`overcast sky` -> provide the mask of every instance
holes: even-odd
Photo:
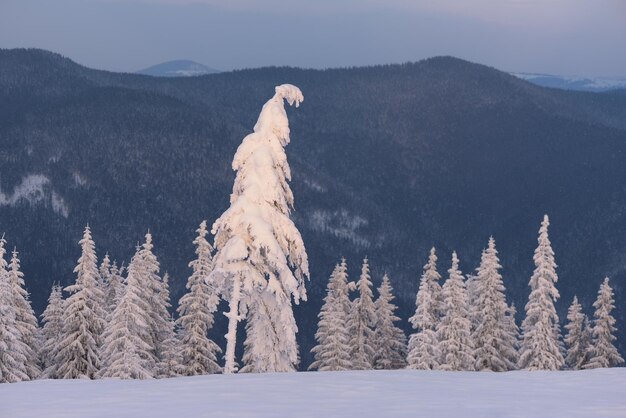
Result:
[[[626,76],[626,0],[194,0],[0,0],[0,48],[35,47],[58,52],[90,67],[118,71],[134,71],[161,62],[174,59],[191,59],[220,70],[276,65],[287,65],[318,68],[414,61],[437,55],[451,55],[511,71],[538,72],[568,75],[611,76]]]

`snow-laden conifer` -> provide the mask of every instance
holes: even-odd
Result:
[[[212,247],[206,239],[207,232],[206,221],[203,221],[197,231],[198,235],[194,241],[197,257],[189,265],[192,269],[192,273],[188,279],[186,287],[188,291],[180,300],[178,309],[179,315],[178,323],[181,328],[183,362],[182,367],[182,374],[188,376],[209,374],[221,372],[221,368],[218,363],[217,356],[221,351],[218,345],[209,338],[208,333],[213,327],[214,319],[214,313],[217,309],[219,302],[218,292],[210,277],[213,268]]]
[[[617,330],[615,326],[616,321],[611,312],[615,308],[612,288],[609,284],[609,279],[605,278],[599,289],[597,300],[592,304],[595,309],[592,331],[592,342],[589,348],[589,362],[583,366],[587,369],[613,367],[623,364],[624,360],[613,343],[616,339],[614,334]]]
[[[460,371],[474,370],[474,350],[471,335],[471,323],[468,310],[468,298],[464,280],[459,267],[459,262],[456,252],[452,253],[452,267],[448,270],[449,276],[442,288],[442,306],[443,316],[436,327],[439,344],[441,370]]]
[[[108,253],[106,253],[100,265],[99,270],[100,275],[99,276],[99,284],[103,294],[106,295],[109,281],[111,273],[111,264],[110,259]]]
[[[18,257],[18,252],[13,250],[8,272],[12,291],[13,303],[15,310],[15,317],[16,325],[20,333],[19,341],[23,344],[24,353],[26,357],[26,370],[30,380],[38,378],[41,372],[39,365],[38,347],[36,347],[38,331],[38,322],[31,305],[28,294],[20,267],[20,261]]]
[[[512,348],[506,351],[510,364],[517,365],[519,361],[520,334],[520,329],[516,321],[517,308],[516,310],[516,304],[512,303],[508,306],[505,316],[505,329],[507,330],[507,334],[505,346]]]
[[[145,241],[139,249],[136,255],[135,266],[139,279],[140,286],[143,290],[143,296],[147,303],[149,316],[148,323],[150,331],[150,337],[146,342],[152,347],[155,363],[157,367],[164,358],[164,354],[166,350],[165,341],[170,337],[170,314],[167,309],[171,306],[169,300],[169,293],[167,286],[159,275],[160,267],[159,261],[153,251],[154,246],[152,240],[152,235],[148,232],[145,236]],[[152,370],[154,376],[158,376],[158,370]]]
[[[16,322],[16,308],[14,302],[11,280],[7,271],[7,265],[5,257],[6,252],[5,247],[6,242],[3,236],[0,240],[0,383],[8,383],[29,380],[27,372],[27,353],[24,345],[20,340],[21,334],[18,326]]]
[[[173,317],[170,317],[168,324],[167,336],[163,344],[163,355],[158,367],[158,378],[170,378],[184,375],[184,364],[180,334],[177,330],[176,323]],[[164,277],[165,281],[167,278],[167,273]]]
[[[424,267],[416,297],[416,312],[409,320],[416,332],[411,335],[409,340],[407,361],[409,369],[416,369],[433,370],[438,368],[440,354],[438,348],[438,342],[436,332],[436,328],[440,318],[441,308],[441,287],[438,283],[441,277],[436,268],[437,259],[435,248],[431,248],[428,262]]]
[[[103,334],[104,342],[101,351],[101,355],[103,366],[99,377],[125,379],[145,379],[152,378],[155,367],[152,348],[148,342],[151,331],[147,319],[151,318],[147,312],[150,308],[145,297],[145,291],[142,287],[140,273],[137,268],[137,255],[128,267],[127,284],[124,293],[112,314]]]
[[[565,337],[565,343],[567,347],[566,364],[572,369],[577,370],[582,369],[589,359],[589,346],[591,342],[591,335],[587,317],[582,311],[582,307],[575,296],[568,310],[567,318],[568,322],[565,326],[567,333]]]
[[[306,299],[305,280],[309,276],[307,255],[299,232],[289,217],[293,204],[293,195],[288,183],[291,175],[284,148],[289,142],[289,125],[283,101],[298,105],[304,99],[298,87],[286,84],[276,87],[274,97],[265,104],[252,133],[245,138],[235,154],[232,167],[237,172],[230,201],[231,205],[214,224],[212,231],[215,235],[216,256],[213,281],[219,284],[223,298],[229,302],[229,311],[225,314],[229,320],[224,373],[236,372],[235,352],[237,323],[247,314],[245,353],[246,371],[293,371],[299,360],[296,338],[297,327],[293,315],[291,298],[297,303]]]
[[[554,304],[559,299],[559,293],[555,286],[558,279],[555,260],[548,234],[549,219],[546,214],[539,230],[538,245],[534,254],[535,269],[529,283],[531,290],[525,309],[526,315],[522,325],[522,338],[518,368],[532,370],[560,370],[564,364],[564,360],[561,352],[559,319]]]
[[[375,338],[374,331],[376,323],[376,308],[373,301],[372,285],[369,268],[368,259],[364,258],[360,275],[355,287],[358,292],[358,296],[351,304],[350,312],[348,316],[347,328],[350,335],[349,344],[350,348],[351,366],[353,370],[364,370],[371,369],[374,364],[374,354]]]
[[[504,293],[505,289],[499,270],[500,266],[494,239],[490,237],[488,247],[483,252],[475,281],[475,304],[474,311],[476,319],[476,324],[472,336],[475,349],[474,353],[476,370],[506,371],[515,369],[515,364],[511,359],[516,358],[516,348],[510,337],[510,321],[506,319],[508,307]]]
[[[124,292],[125,288],[123,275],[124,267],[119,268],[115,262],[113,262],[110,268],[110,273],[108,277],[108,281],[104,301],[106,309],[109,313],[113,312]]]
[[[387,274],[384,274],[381,285],[378,289],[378,297],[375,302],[376,312],[376,320],[374,338],[374,367],[377,369],[398,369],[406,367],[407,345],[407,340],[403,330],[402,330],[393,323],[401,320],[394,314],[397,308],[394,303],[393,289]]]
[[[87,225],[80,243],[82,252],[74,271],[77,275],[76,283],[65,288],[70,295],[65,301],[63,312],[63,326],[59,343],[59,350],[57,354],[57,373],[59,378],[68,379],[85,378],[94,379],[100,368],[99,348],[101,339],[101,335],[105,325],[103,308],[99,304],[103,298],[98,283],[99,276],[94,242],[93,242],[90,229]]]
[[[42,333],[42,337],[43,345],[40,352],[43,369],[42,378],[54,379],[58,377],[56,370],[57,366],[56,361],[59,348],[59,340],[62,333],[63,307],[63,302],[62,287],[58,284],[54,284],[48,300],[48,304],[41,317],[43,322]]]
[[[351,303],[349,298],[348,277],[345,257],[341,259],[341,263],[336,265],[327,284],[327,293],[324,299],[324,303],[318,316],[319,318],[318,328],[315,336],[317,344],[311,351],[316,359],[309,367],[310,370],[331,371],[351,370],[350,344],[349,346],[350,334],[346,325],[351,307]]]

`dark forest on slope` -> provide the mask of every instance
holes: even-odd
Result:
[[[369,255],[375,286],[379,285],[384,271],[389,273],[404,320],[412,314],[419,276],[431,246],[438,248],[440,274],[446,277],[452,250],[458,251],[463,273],[473,272],[490,235],[496,238],[508,295],[521,312],[526,301],[537,232],[544,212],[551,216],[551,237],[559,266],[561,300],[557,306],[562,320],[575,293],[589,315],[600,281],[608,274],[615,289],[621,352],[626,348],[626,127],[626,95],[620,92],[594,93],[560,91],[539,87],[494,69],[445,56],[409,64],[319,71],[290,68],[264,68],[186,78],[159,78],[86,69],[61,56],[40,50],[0,50],[0,231],[5,231],[9,246],[17,245],[36,312],[42,313],[52,282],[70,283],[80,250],[77,243],[87,222],[92,228],[100,258],[108,251],[112,259],[128,260],[148,229],[152,232],[163,272],[170,272],[174,303],[183,292],[193,254],[194,231],[203,219],[213,222],[228,205],[234,174],[229,166],[238,144],[252,129],[263,103],[273,95],[275,85],[292,82],[303,90],[305,100],[300,109],[289,109],[292,143],[286,148],[292,171],[296,209],[293,216],[307,246],[312,270],[308,302],[296,308],[303,365],[307,366],[327,277],[341,256],[347,256],[352,280],[357,278],[362,258]],[[219,318],[214,336],[223,335],[224,318]]]

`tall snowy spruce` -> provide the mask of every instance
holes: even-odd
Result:
[[[441,287],[438,283],[441,277],[436,268],[437,258],[435,248],[431,248],[428,263],[424,266],[424,270],[420,280],[420,285],[416,297],[416,312],[409,320],[416,332],[411,335],[409,340],[407,361],[409,369],[416,369],[433,370],[438,368],[440,356],[436,331],[437,324],[440,320],[441,304]]]
[[[522,340],[518,365],[519,369],[538,370],[560,370],[564,364],[564,359],[561,352],[559,319],[554,304],[559,299],[559,293],[555,286],[558,279],[556,272],[556,265],[548,234],[549,219],[546,214],[539,230],[538,245],[534,254],[535,269],[529,283],[531,290],[525,309],[526,315],[522,325]]]
[[[471,337],[471,323],[469,318],[467,293],[462,274],[459,268],[459,262],[456,252],[452,253],[452,266],[448,271],[449,277],[444,284],[442,290],[442,305],[443,316],[436,327],[439,344],[441,370],[460,371],[469,371],[474,370],[474,349]]]
[[[588,362],[589,358],[589,351],[591,340],[591,332],[589,328],[587,316],[582,311],[582,307],[575,296],[568,310],[567,318],[568,322],[565,326],[567,333],[565,337],[565,343],[567,348],[566,363],[571,369],[578,370],[582,369]]]
[[[390,283],[389,277],[386,273],[383,277],[381,285],[378,289],[378,297],[375,302],[376,314],[376,320],[374,336],[374,369],[400,369],[406,367],[407,345],[407,340],[403,330],[402,330],[393,323],[401,320],[394,314],[397,308],[394,303],[393,289]]]
[[[43,369],[42,378],[55,379],[58,377],[56,370],[57,366],[56,361],[59,348],[59,340],[62,333],[63,317],[63,302],[62,287],[55,283],[52,287],[47,306],[42,315],[43,326],[42,329],[43,345],[40,351],[41,361],[43,365]]]
[[[188,291],[180,300],[178,309],[179,315],[178,323],[181,327],[183,364],[182,365],[182,374],[187,376],[211,374],[220,372],[221,368],[218,363],[217,356],[222,350],[209,338],[208,333],[213,326],[214,320],[214,315],[219,303],[219,298],[217,290],[211,281],[210,277],[213,267],[212,248],[206,238],[208,232],[206,221],[203,221],[197,231],[198,235],[194,241],[197,257],[189,265],[192,269],[192,274],[188,279],[186,287]]]
[[[100,359],[98,353],[102,333],[105,324],[103,307],[98,304],[104,299],[98,284],[99,276],[95,246],[91,236],[91,229],[87,226],[80,242],[82,253],[74,270],[77,275],[76,283],[65,288],[70,295],[64,303],[63,324],[57,357],[57,373],[59,378],[68,379],[74,379],[81,378],[94,379],[100,368]]]
[[[27,373],[28,353],[25,346],[21,341],[21,335],[19,327],[16,320],[16,309],[13,296],[11,280],[7,270],[7,265],[5,257],[6,252],[5,247],[6,242],[3,236],[0,240],[0,383],[9,383],[30,380]]]
[[[26,360],[26,369],[29,379],[35,379],[40,376],[41,371],[39,367],[38,347],[36,347],[38,331],[38,323],[30,302],[28,294],[20,267],[20,261],[18,257],[18,252],[13,250],[8,272],[12,291],[13,303],[15,310],[15,315],[16,325],[20,333],[19,341],[22,343]]]
[[[297,328],[293,314],[291,297],[297,305],[300,300],[306,300],[305,279],[309,277],[308,260],[303,242],[299,232],[289,216],[294,204],[293,195],[289,186],[291,175],[284,148],[290,141],[288,120],[284,106],[284,100],[297,107],[304,99],[300,90],[293,85],[286,84],[276,87],[274,96],[263,107],[253,132],[244,138],[235,155],[232,166],[236,176],[230,200],[231,205],[213,225],[216,246],[215,265],[211,280],[219,285],[223,298],[229,302],[229,310],[225,315],[229,318],[224,373],[236,372],[235,348],[238,322],[245,318],[247,336],[244,345],[244,372],[293,371],[299,362],[298,348],[295,337]]]
[[[351,366],[353,370],[367,370],[372,368],[374,364],[374,351],[375,341],[374,330],[376,323],[376,308],[373,301],[372,285],[369,268],[368,260],[366,257],[363,261],[360,277],[356,284],[356,288],[358,292],[358,297],[352,302],[347,324],[348,331],[350,335],[349,344],[350,348]]]
[[[124,278],[122,276],[125,267],[118,268],[117,264],[113,262],[110,268],[110,273],[108,276],[108,282],[106,287],[106,291],[104,299],[105,300],[104,305],[108,314],[112,313],[123,295],[125,290]]]
[[[614,344],[616,338],[614,334],[617,330],[615,326],[616,321],[611,313],[615,307],[612,288],[609,284],[609,279],[605,278],[599,289],[597,300],[592,304],[595,309],[592,331],[592,342],[589,348],[589,362],[584,365],[584,369],[602,368],[618,366],[624,363],[624,359],[622,358]]]
[[[350,335],[347,325],[351,304],[349,297],[348,277],[345,257],[341,259],[341,263],[336,265],[330,277],[327,287],[327,294],[320,312],[318,328],[315,337],[318,344],[311,350],[315,358],[314,362],[309,366],[309,370],[332,371],[350,370],[352,366],[349,341]]]
[[[500,266],[494,239],[490,237],[488,247],[482,254],[481,261],[474,284],[475,300],[474,314],[476,319],[476,323],[472,335],[474,345],[475,369],[479,371],[487,370],[496,371],[505,371],[515,369],[515,360],[517,356],[517,349],[511,338],[511,325],[507,315],[508,306],[504,294],[505,289],[499,270]]]
[[[146,379],[154,377],[155,363],[150,342],[151,332],[148,321],[150,317],[148,303],[145,297],[145,290],[142,286],[141,278],[138,269],[138,256],[135,256],[129,266],[128,271],[127,283],[124,293],[111,315],[103,334],[104,343],[101,350],[102,366],[99,377],[123,379]]]
[[[151,233],[149,231],[145,236],[145,240],[142,246],[138,250],[136,255],[135,266],[138,275],[140,286],[143,290],[143,296],[147,303],[148,315],[147,321],[150,332],[150,337],[147,341],[151,347],[157,370],[154,371],[155,376],[159,376],[159,370],[162,366],[162,362],[166,359],[167,346],[166,342],[171,335],[171,316],[168,310],[170,306],[169,293],[167,286],[159,275],[160,269],[159,261],[153,251],[154,246]]]

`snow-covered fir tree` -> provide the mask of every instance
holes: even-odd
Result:
[[[588,323],[588,318],[582,311],[582,307],[575,296],[568,310],[567,318],[568,322],[565,326],[567,333],[565,337],[565,343],[567,347],[566,363],[571,369],[578,370],[582,369],[589,360],[589,348],[591,341],[591,334]]]
[[[516,318],[517,310],[515,304],[511,303],[508,307],[505,316],[505,329],[507,330],[505,346],[512,348],[506,351],[509,360],[513,365],[517,365],[519,361],[520,333],[521,334],[519,326],[517,325]]]
[[[176,320],[172,316],[168,322],[167,336],[163,344],[163,355],[161,360],[158,365],[158,378],[170,378],[184,375],[182,346],[181,343],[180,332],[177,332]],[[167,279],[167,273],[164,277],[164,280]]]
[[[374,357],[375,337],[374,333],[377,320],[376,315],[376,308],[373,300],[372,285],[369,268],[368,259],[364,258],[360,275],[355,287],[358,292],[358,296],[351,304],[350,312],[348,316],[347,328],[350,335],[349,343],[350,349],[351,367],[355,370],[365,370],[373,368],[374,362]]]
[[[104,300],[105,300],[104,304],[108,313],[113,312],[119,300],[123,295],[125,288],[123,275],[124,267],[119,268],[116,262],[113,262],[110,268],[110,272],[106,289]]]
[[[141,272],[137,270],[138,258],[136,255],[128,268],[127,284],[124,293],[112,314],[103,334],[104,342],[101,351],[101,355],[103,367],[98,377],[125,379],[146,379],[154,377],[155,363],[150,342],[150,330],[148,321],[150,308],[145,297],[145,291],[142,287]]]
[[[440,320],[441,306],[441,287],[438,283],[441,277],[436,268],[437,258],[435,248],[431,248],[428,262],[424,267],[416,297],[416,312],[409,320],[416,332],[411,335],[409,340],[407,361],[409,369],[416,369],[433,370],[438,368],[440,356],[436,331],[437,324]]]
[[[21,341],[21,335],[20,330],[16,322],[16,308],[14,302],[11,280],[7,271],[5,240],[3,236],[0,240],[0,383],[8,383],[29,380],[27,372],[27,353],[24,345]]]
[[[99,284],[103,294],[106,295],[109,281],[111,274],[111,264],[110,259],[108,253],[106,253],[100,265],[99,270],[100,275],[99,276]]]
[[[15,310],[15,317],[16,325],[20,333],[19,341],[23,344],[24,353],[26,357],[26,369],[29,379],[33,379],[38,378],[41,372],[39,365],[38,347],[36,347],[38,331],[38,322],[31,305],[28,294],[20,267],[20,261],[18,257],[18,252],[13,250],[8,272],[12,291],[13,303]]]
[[[534,254],[535,269],[529,283],[531,290],[525,309],[526,315],[522,325],[522,339],[518,365],[519,369],[538,370],[560,370],[564,364],[564,359],[561,353],[559,319],[554,304],[559,299],[559,293],[555,286],[558,279],[555,260],[548,234],[549,219],[546,214],[539,230],[538,245]]]
[[[376,320],[374,338],[374,368],[379,369],[400,369],[406,367],[407,345],[407,339],[404,331],[393,323],[401,320],[395,315],[396,307],[394,303],[393,289],[387,274],[384,274],[381,285],[378,289],[378,297],[375,302],[376,314]]]
[[[158,360],[155,374],[157,378],[162,378],[175,377],[179,375],[181,370],[180,355],[181,345],[175,330],[176,324],[168,309],[171,307],[169,285],[169,275],[166,271],[161,281],[160,292],[160,300],[165,307],[163,327],[159,333],[160,349],[157,356]]]
[[[349,295],[347,266],[345,258],[342,258],[341,263],[336,265],[327,284],[327,293],[324,299],[324,303],[318,316],[319,318],[318,328],[315,337],[318,344],[311,350],[315,358],[314,362],[309,366],[309,370],[332,371],[351,370],[351,361],[349,341],[350,335],[346,325],[351,306]]]
[[[203,221],[197,231],[198,235],[194,241],[197,257],[189,265],[192,269],[192,273],[188,279],[186,287],[188,291],[180,300],[178,309],[179,315],[178,323],[181,328],[183,364],[182,373],[188,376],[209,374],[221,372],[221,368],[218,363],[217,357],[221,350],[217,344],[209,338],[208,333],[213,327],[214,319],[214,313],[217,309],[219,302],[218,292],[210,277],[213,267],[212,248],[206,238],[207,232],[206,221]]]
[[[510,322],[507,318],[508,307],[504,293],[505,289],[499,269],[501,268],[498,257],[494,238],[490,237],[488,247],[483,252],[475,281],[475,302],[474,313],[476,320],[476,324],[472,334],[472,338],[475,349],[474,353],[476,370],[506,371],[515,369],[515,363],[511,360],[516,358],[516,346],[511,342]]]
[[[448,270],[449,276],[442,288],[442,305],[443,317],[437,324],[437,337],[439,342],[440,362],[440,370],[463,371],[474,370],[474,349],[471,337],[471,323],[468,310],[468,298],[464,280],[459,267],[459,262],[456,252],[452,252],[452,267]]]
[[[42,378],[54,379],[58,377],[56,370],[57,366],[56,361],[59,348],[59,338],[62,333],[63,307],[63,302],[62,287],[58,284],[54,284],[48,300],[48,304],[41,317],[43,322],[42,333],[43,345],[40,352],[41,360],[43,367]]]
[[[95,247],[89,226],[87,226],[80,242],[82,254],[74,271],[77,275],[76,283],[64,289],[71,295],[65,300],[63,314],[63,324],[56,361],[58,377],[66,379],[86,378],[91,379],[95,378],[100,368],[99,348],[102,334],[105,324],[103,307],[99,305],[103,298],[98,282],[99,275]]]
[[[135,264],[139,278],[140,287],[143,289],[143,296],[147,303],[148,307],[148,324],[150,332],[150,337],[146,342],[151,346],[156,366],[159,368],[161,363],[165,358],[166,346],[165,342],[171,335],[171,326],[169,322],[171,318],[168,308],[171,306],[169,300],[169,292],[167,286],[159,275],[160,267],[159,261],[153,251],[154,246],[152,240],[152,235],[148,232],[145,236],[145,240],[142,246],[138,250],[136,255]],[[159,372],[155,370],[153,375],[158,376]]]
[[[599,289],[597,300],[592,304],[595,309],[592,331],[592,342],[589,348],[589,362],[582,367],[586,369],[613,367],[624,363],[624,359],[622,358],[614,344],[616,338],[614,334],[617,330],[615,326],[616,321],[611,312],[615,309],[613,291],[609,283],[609,279],[605,278]]]
[[[297,106],[304,100],[298,87],[286,84],[276,87],[274,96],[264,106],[252,133],[245,138],[235,154],[232,166],[236,176],[230,201],[231,205],[213,225],[217,252],[212,280],[219,285],[223,298],[229,302],[229,311],[225,314],[229,320],[224,373],[231,373],[237,370],[235,355],[237,323],[247,315],[245,351],[244,355],[245,371],[257,372],[270,371],[293,371],[300,360],[295,336],[297,329],[292,310],[292,297],[296,304],[306,299],[305,280],[309,276],[307,255],[299,232],[289,217],[294,201],[289,183],[291,176],[284,148],[290,141],[288,120],[284,106],[284,100]]]

